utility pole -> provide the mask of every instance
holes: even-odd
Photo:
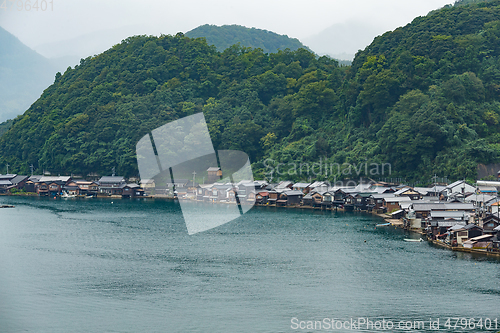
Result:
[[[115,167],[113,167],[112,170],[112,175],[114,178],[115,174]]]
[[[6,174],[9,174],[9,164],[6,164],[7,172]]]
[[[30,165],[31,172],[31,176],[33,176],[33,172],[34,168],[33,164]]]

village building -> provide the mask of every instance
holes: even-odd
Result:
[[[410,197],[406,196],[397,197],[393,196],[395,197],[387,197],[382,199],[383,201],[383,207],[385,208],[386,212],[390,213],[394,211],[402,210],[403,208],[402,203],[407,202],[407,203],[411,203],[411,201]]]
[[[451,231],[451,245],[454,246],[460,246],[467,240],[474,237],[481,236],[483,233],[483,229],[480,227],[474,224],[468,224],[466,225]]]
[[[410,198],[412,200],[417,200],[421,199],[422,195],[411,187],[405,187],[407,188],[403,188],[395,192],[394,195],[396,197],[401,197],[406,196]]]
[[[442,193],[445,197],[449,197],[453,195],[454,194],[461,194],[463,195],[467,193],[475,193],[476,188],[473,186],[468,184],[464,181],[463,180],[459,180],[445,187]]]
[[[133,198],[140,197],[144,196],[144,191],[141,187],[140,185],[133,183],[131,184],[125,184],[121,186],[122,190],[122,198]]]
[[[292,185],[292,190],[299,191],[300,191],[304,194],[305,194],[309,193],[311,189],[310,185],[312,184],[310,183],[296,183]]]
[[[80,180],[75,182],[75,183],[78,188],[79,195],[91,196],[95,196],[98,194],[99,190],[99,185],[97,182]]]
[[[210,167],[207,169],[208,179],[208,183],[214,183],[222,179],[222,170],[218,167]]]
[[[258,191],[256,195],[256,204],[261,205],[266,205],[269,197],[269,192],[265,191]]]
[[[487,215],[485,218],[481,219],[481,223],[483,228],[483,233],[494,234],[496,234],[495,228],[497,228],[500,224],[500,217],[496,215]]]
[[[311,191],[324,192],[329,190],[330,188],[329,183],[324,181],[315,181],[309,186],[310,190]]]
[[[485,249],[489,247],[491,245],[494,235],[483,234],[483,235],[471,238],[463,242],[463,247],[466,248],[473,249],[471,248],[478,249]]]
[[[288,190],[281,193],[280,192],[279,198],[276,203],[277,203],[277,206],[288,206],[299,205],[304,195],[301,191]]]
[[[355,208],[356,210],[365,211],[371,211],[374,206],[374,201],[372,195],[374,194],[370,193],[359,193],[354,196],[355,200]]]
[[[100,194],[111,195],[122,195],[122,186],[126,184],[126,182],[124,178],[120,176],[102,176],[98,182],[99,186],[99,192]]]

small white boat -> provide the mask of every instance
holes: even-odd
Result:
[[[76,198],[76,195],[67,193],[68,192],[64,192],[61,196],[61,198]]]
[[[423,242],[423,239],[422,238],[416,239],[409,239],[405,238],[404,241],[411,242]]]
[[[382,224],[376,224],[376,227],[385,226],[389,226],[392,224],[390,223],[384,223]]]

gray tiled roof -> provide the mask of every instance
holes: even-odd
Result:
[[[116,183],[125,182],[124,178],[121,176],[103,176],[99,181],[99,183]]]

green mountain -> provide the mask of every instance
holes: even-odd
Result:
[[[244,47],[261,48],[266,53],[274,53],[280,50],[284,50],[287,48],[293,51],[301,48],[308,49],[298,39],[289,37],[285,35],[280,35],[270,31],[253,28],[248,28],[238,25],[227,25],[219,26],[206,24],[198,27],[186,33],[186,37],[195,38],[205,37],[209,45],[215,45],[218,51],[222,51],[235,44],[239,44]]]
[[[13,118],[23,113],[39,97],[45,88],[53,82],[55,71],[51,63],[46,59],[20,42],[16,37],[0,27],[0,122]]]
[[[6,132],[7,132],[10,127],[12,126],[14,120],[10,119],[4,122],[0,123],[0,137]]]
[[[192,39],[183,35],[154,37],[138,36],[129,38],[100,55],[82,60],[79,65],[56,77],[55,81],[22,117],[17,118],[9,131],[0,138],[0,166],[7,163],[14,172],[27,173],[30,163],[57,173],[109,173],[114,166],[117,172],[128,176],[137,175],[134,146],[143,135],[165,123],[203,110],[216,149],[234,149],[248,152],[257,177],[289,178],[295,180],[313,178],[332,180],[368,176],[373,178],[398,177],[427,182],[434,174],[457,179],[476,177],[476,164],[500,163],[500,0],[489,2],[445,8],[416,19],[410,24],[378,37],[363,51],[358,52],[351,67],[339,67],[337,62],[327,57],[318,57],[306,49],[288,50],[267,54],[260,50],[234,45],[221,52],[202,39]],[[381,174],[377,166],[389,164],[391,174]],[[313,168],[306,173],[300,165],[305,163]]]

